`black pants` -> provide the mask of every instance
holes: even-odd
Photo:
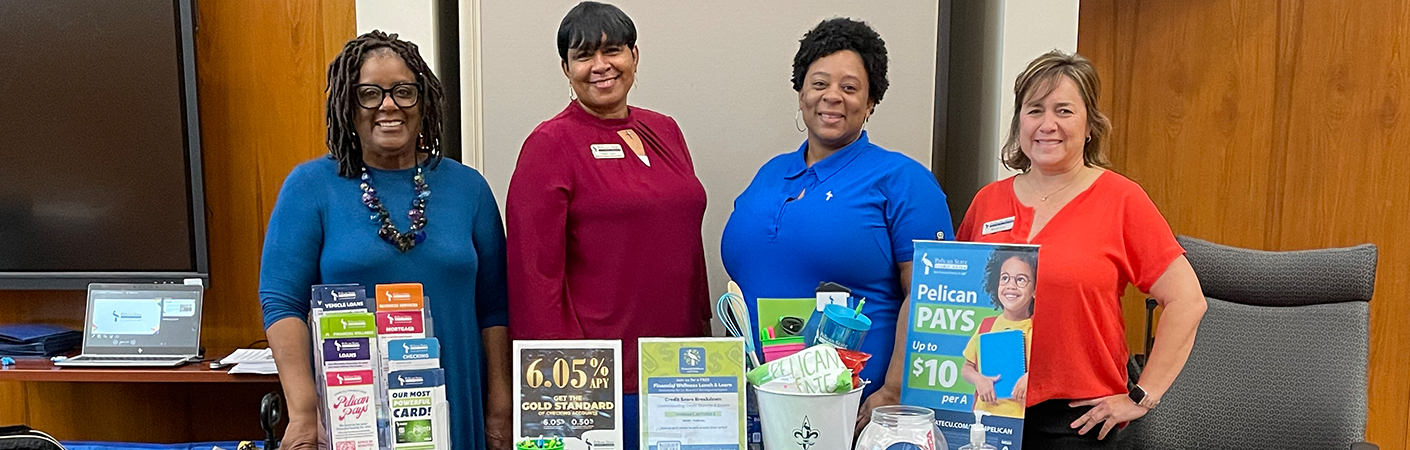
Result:
[[[1048,400],[1025,410],[1022,448],[1036,450],[1049,449],[1108,449],[1119,448],[1123,427],[1113,428],[1103,440],[1097,440],[1101,426],[1096,426],[1084,435],[1077,434],[1080,429],[1070,428],[1071,424],[1093,407],[1068,407],[1070,400]]]

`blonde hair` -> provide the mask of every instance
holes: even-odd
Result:
[[[1090,139],[1084,143],[1083,162],[1085,166],[1109,168],[1110,163],[1102,152],[1103,139],[1111,132],[1111,121],[1098,110],[1098,94],[1100,90],[1100,83],[1095,67],[1085,58],[1075,53],[1068,54],[1058,50],[1053,50],[1033,60],[1017,78],[1014,87],[1014,108],[1008,137],[1001,151],[1002,162],[1008,168],[1025,172],[1031,168],[1031,161],[1022,151],[1019,142],[1020,118],[1025,101],[1044,97],[1057,87],[1060,77],[1066,77],[1073,81],[1079,92],[1087,112],[1087,128]]]

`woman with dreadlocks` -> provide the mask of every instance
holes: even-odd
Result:
[[[444,106],[443,87],[419,54],[417,45],[375,30],[350,41],[328,67],[327,142],[329,155],[298,165],[286,179],[269,221],[261,263],[260,294],[266,331],[279,371],[290,418],[283,440],[283,449],[312,450],[319,444],[320,407],[312,374],[308,292],[314,284],[356,283],[369,287],[380,283],[421,282],[442,350],[440,362],[446,373],[452,445],[459,450],[491,448],[508,450],[512,411],[507,325],[504,233],[492,191],[480,173],[457,162],[442,160],[440,139]]]
[[[640,53],[634,23],[616,6],[586,1],[567,12],[556,35],[561,68],[571,90],[570,101],[561,112],[538,126],[524,141],[506,198],[511,329],[515,339],[622,339],[623,380],[637,380],[637,338],[644,336],[708,336],[710,315],[701,229],[706,203],[705,189],[697,178],[683,135],[675,121],[667,115],[628,105],[626,97],[635,79]],[[624,449],[637,449],[637,382],[623,383]]]

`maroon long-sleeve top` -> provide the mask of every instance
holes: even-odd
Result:
[[[682,133],[672,117],[632,106],[625,119],[603,119],[590,115],[574,101],[553,118],[540,124],[525,140],[509,188],[506,206],[510,331],[513,339],[621,339],[623,344],[623,385],[626,393],[637,392],[637,337],[708,336],[710,311],[701,229],[707,198],[697,177]],[[625,129],[639,137],[647,160],[637,157],[624,137]],[[599,144],[617,144],[619,154]]]

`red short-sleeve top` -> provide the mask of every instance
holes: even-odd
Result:
[[[1028,407],[1050,399],[1089,399],[1126,392],[1128,351],[1120,299],[1128,285],[1133,284],[1146,293],[1172,262],[1184,253],[1165,220],[1140,185],[1114,172],[1105,170],[1094,183],[1056,213],[1030,243],[1028,239],[1035,212],[1015,197],[1013,176],[987,185],[975,196],[956,235],[959,241],[1040,244],[1027,403]],[[1013,220],[1013,228],[990,226],[986,232],[985,223],[1002,224],[1005,219]]]

